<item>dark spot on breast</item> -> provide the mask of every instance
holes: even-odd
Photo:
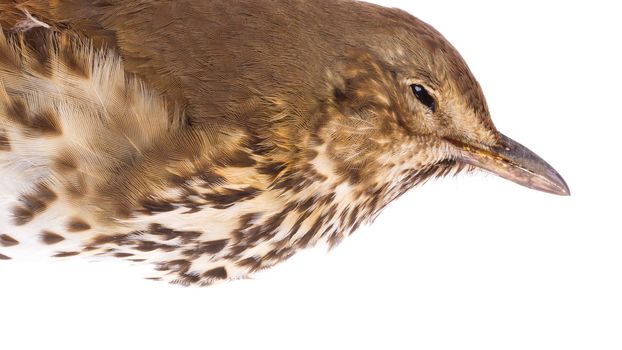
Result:
[[[91,244],[94,246],[101,246],[107,244],[115,244],[120,246],[127,245],[131,242],[128,238],[128,235],[124,234],[117,234],[115,235],[99,235],[94,238],[93,239]]]
[[[185,250],[183,252],[184,256],[196,258],[204,254],[214,255],[218,253],[224,249],[227,245],[229,241],[227,238],[222,240],[217,240],[199,243],[195,248]]]
[[[49,29],[41,27],[37,28],[33,28],[23,33],[24,41],[29,50],[29,57],[33,58],[35,59],[30,61],[33,70],[45,77],[50,77],[51,70],[50,59],[51,58],[49,40]]]
[[[67,226],[67,230],[70,232],[82,232],[91,229],[91,226],[80,218],[73,218],[68,222]]]
[[[326,221],[329,222],[334,218],[337,213],[337,204],[333,204],[330,208],[325,211],[326,215],[327,216]]]
[[[165,227],[160,224],[154,223],[150,225],[148,231],[150,234],[155,235],[161,237],[160,239],[168,241],[179,237],[182,244],[187,244],[195,240],[202,235],[202,232],[194,231],[181,231],[175,230]]]
[[[218,279],[226,279],[228,275],[225,267],[219,267],[207,271],[202,275],[207,278]]]
[[[253,244],[261,240],[271,239],[277,232],[279,227],[292,210],[296,207],[297,203],[291,202],[279,213],[268,218],[264,224],[242,230],[236,233],[237,238],[238,237],[247,244]]]
[[[46,244],[50,245],[56,244],[66,239],[64,237],[58,234],[54,233],[50,231],[43,231],[41,234],[41,241]]]
[[[41,183],[36,186],[34,193],[34,197],[35,196],[40,200],[45,203],[50,203],[56,200],[59,197],[45,184]]]
[[[371,199],[369,200],[368,207],[371,213],[375,213],[377,209],[379,202],[380,196],[378,195],[372,195]]]
[[[325,195],[320,198],[319,203],[322,205],[328,205],[332,203],[335,199],[335,193],[333,192],[330,193]]]
[[[176,208],[177,207],[172,204],[167,202],[155,200],[153,199],[147,199],[149,200],[144,200],[142,204],[143,208],[145,208],[149,214],[150,215],[157,213],[169,212],[175,210]]]
[[[312,213],[312,211],[305,211],[301,213],[299,217],[291,228],[288,234],[290,238],[297,233],[300,229],[303,222],[307,220],[307,219]]]
[[[0,255],[0,260],[10,260],[11,258],[5,255],[1,254]]]
[[[188,273],[181,275],[180,274],[180,279],[177,280],[172,283],[177,283],[186,286],[198,283],[201,279],[200,275],[197,273],[192,272],[194,273]]]
[[[219,252],[224,249],[228,243],[228,239],[221,239],[223,240],[218,240],[206,242],[202,242],[199,246],[199,250],[207,254],[215,254]]]
[[[19,206],[13,208],[12,212],[14,223],[17,226],[21,226],[26,224],[33,220],[34,216],[33,212],[23,207]]]
[[[348,226],[354,226],[357,221],[358,221],[358,216],[360,208],[359,206],[356,206],[351,212],[349,217]]]
[[[74,156],[69,152],[63,152],[56,158],[54,160],[53,166],[56,171],[62,174],[65,174],[77,170],[78,166]]]
[[[224,257],[227,259],[238,259],[242,253],[249,249],[249,246],[246,245],[242,243],[237,243],[236,245],[232,245],[229,249],[229,253]]]
[[[236,263],[238,266],[247,268],[251,271],[253,272],[259,270],[261,267],[261,260],[257,258],[253,257],[249,257],[241,260]]]
[[[184,207],[189,210],[187,210],[181,213],[182,214],[193,214],[201,211],[201,207],[200,206],[188,205],[184,205]]]
[[[6,135],[4,133],[0,132],[0,151],[11,151],[11,146],[10,141]]]
[[[165,240],[169,240],[175,238],[176,236],[173,229],[167,228],[160,224],[155,223],[151,223],[149,227],[149,233],[160,236],[166,236]]]
[[[10,236],[5,234],[1,234],[0,237],[0,246],[9,247],[14,246],[19,244],[19,241]]]
[[[59,252],[55,254],[54,253],[53,257],[60,258],[75,256],[81,254],[78,252]]]
[[[264,224],[255,226],[245,230],[242,232],[237,232],[236,235],[241,238],[239,239],[247,245],[251,246],[261,241],[269,240],[277,234],[279,227],[285,219],[290,211],[294,209],[296,203],[289,203],[283,210],[281,213],[274,215],[267,219]]]
[[[282,172],[287,166],[285,163],[279,162],[271,162],[262,165],[258,168],[258,172],[265,175],[276,176]]]
[[[12,121],[20,124],[26,126],[29,124],[29,114],[25,104],[21,99],[13,99],[7,108],[7,117]]]
[[[259,191],[258,189],[251,187],[247,187],[241,190],[233,189],[226,189],[219,193],[212,193],[204,194],[203,198],[212,203],[213,203],[215,208],[220,209],[225,209],[234,204],[243,201],[252,199],[258,195]]]
[[[55,111],[50,109],[31,114],[28,110],[23,100],[19,99],[13,99],[7,109],[8,118],[12,121],[19,124],[24,127],[25,131],[32,134],[61,135],[62,131],[60,127],[60,122]]]
[[[309,210],[311,207],[316,201],[317,200],[315,196],[312,196],[299,203],[297,207],[300,212],[301,210],[301,212]]]
[[[335,87],[333,91],[333,95],[334,101],[335,103],[340,104],[346,100],[347,100],[348,96],[346,95],[342,89]]]
[[[200,179],[205,182],[204,183],[200,185],[205,188],[210,188],[218,186],[223,184],[226,182],[224,177],[210,171],[205,170],[199,175],[199,179]]]
[[[251,153],[255,155],[262,156],[268,154],[274,150],[274,146],[268,142],[267,143],[265,138],[258,137],[257,135],[253,135],[245,140],[242,144],[244,147],[251,151]]]
[[[179,260],[174,260],[163,263],[156,267],[156,270],[163,271],[172,271],[184,274],[188,272],[191,266],[191,262],[187,260],[181,259],[177,259]]]
[[[247,153],[241,150],[236,152],[229,157],[225,161],[222,165],[234,167],[251,167],[255,165],[256,161]]]
[[[62,132],[58,118],[55,112],[51,110],[46,110],[34,114],[30,122],[29,126],[31,130],[37,133],[51,135],[61,135]]]
[[[280,178],[279,179],[273,186],[274,189],[291,189],[295,192],[299,192],[296,187],[297,186],[303,181],[300,177],[293,174],[288,171],[285,175]]]
[[[315,237],[319,235],[319,231],[324,224],[326,218],[325,214],[317,218],[315,222],[306,234],[300,239],[299,244],[302,246],[307,246],[311,240]]]
[[[356,185],[360,183],[362,178],[362,174],[361,169],[351,166],[345,164],[341,164],[337,166],[337,171],[341,178],[341,181],[346,181],[353,185]]]
[[[119,252],[114,254],[114,257],[121,258],[125,258],[134,256],[135,255],[131,253],[127,253]]]
[[[260,217],[260,213],[248,213],[241,216],[238,221],[238,228],[232,231],[231,235],[234,237],[234,241],[239,242],[243,239],[243,235],[245,231],[253,225],[256,220]]]
[[[136,249],[142,252],[149,252],[154,251],[158,249],[160,245],[158,243],[150,241],[141,241],[136,244],[135,250]]]
[[[344,238],[342,233],[337,231],[335,231],[331,233],[328,239],[329,248],[332,249],[341,243],[343,239]]]
[[[142,252],[149,252],[157,250],[170,251],[176,250],[175,249],[175,247],[170,245],[164,244],[159,243],[151,241],[136,241],[134,249],[138,250]]]
[[[20,201],[26,209],[33,213],[37,213],[42,211],[46,209],[47,206],[45,202],[33,195],[25,195],[20,198]]]
[[[266,260],[271,260],[272,264],[280,262],[286,260],[295,254],[295,250],[289,247],[282,247],[273,250],[266,254],[263,259]]]

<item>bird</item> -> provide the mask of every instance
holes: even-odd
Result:
[[[477,171],[492,173],[529,188],[563,196],[570,195],[569,187],[556,170],[533,152],[495,129],[482,89],[460,53],[435,28],[404,11],[355,0],[0,0],[0,259],[113,259],[150,268],[146,278],[183,285],[207,286],[223,281],[245,278],[288,259],[298,251],[321,244],[334,247],[364,224],[369,224],[389,204],[409,190],[435,178]]]

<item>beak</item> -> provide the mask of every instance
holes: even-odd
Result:
[[[557,171],[541,158],[527,148],[507,137],[501,133],[501,145],[487,149],[479,148],[453,140],[449,141],[460,149],[458,160],[493,173],[501,177],[526,187],[537,190],[553,194],[564,196],[570,196],[570,191],[566,183]]]

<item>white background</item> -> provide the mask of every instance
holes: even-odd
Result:
[[[622,232],[619,221],[622,195],[620,177],[622,69],[620,12],[613,1],[568,2],[540,1],[500,2],[476,1],[377,1],[381,4],[403,8],[436,27],[461,51],[485,90],[496,127],[546,158],[566,178],[574,195],[568,199],[534,192],[491,176],[473,175],[431,183],[415,190],[389,207],[370,228],[363,228],[328,255],[323,247],[302,253],[286,263],[246,281],[233,282],[206,289],[191,289],[144,281],[124,265],[77,261],[44,265],[9,262],[0,263],[0,349],[458,349],[622,349]]]

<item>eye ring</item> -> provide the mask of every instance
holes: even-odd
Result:
[[[418,100],[424,105],[429,108],[432,112],[436,112],[436,102],[434,99],[422,85],[416,84],[412,84],[411,87],[413,93]]]

